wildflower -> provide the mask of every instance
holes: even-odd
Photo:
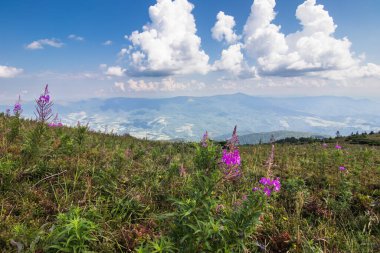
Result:
[[[51,108],[53,104],[50,100],[49,92],[48,89],[48,85],[46,85],[45,88],[44,93],[40,95],[40,96],[36,101],[37,104],[35,108],[37,113],[35,113],[39,121],[44,122],[45,122],[51,118],[52,116],[52,110]]]
[[[271,194],[271,190],[267,187],[266,186],[263,190],[263,191],[265,194],[266,195],[269,197]]]
[[[261,190],[262,190],[265,195],[269,197],[271,195],[272,191],[279,192],[281,188],[280,178],[279,180],[278,176],[276,179],[272,180],[270,178],[262,177],[259,182],[262,186],[260,187],[254,187],[252,190],[255,192]]]
[[[238,167],[241,163],[240,154],[238,149],[234,149],[236,150],[234,150],[230,152],[226,151],[228,150],[223,150],[222,153],[222,160],[227,166],[231,166],[238,165]]]
[[[227,142],[227,147],[231,150],[232,150],[238,146],[239,145],[239,141],[237,133],[237,126],[235,126],[233,132],[232,136],[231,137]]]
[[[239,142],[238,137],[236,133],[236,125],[235,127],[231,138],[227,143],[227,149],[223,149],[222,154],[222,163],[224,171],[223,171],[225,175],[225,179],[230,180],[234,180],[240,177],[241,175],[240,167],[241,163],[240,153],[238,148],[237,146]]]
[[[328,146],[328,144],[324,143],[321,145],[325,148],[329,147]]]
[[[270,179],[268,178],[262,177],[259,182],[264,185],[266,185],[270,183]]]
[[[206,131],[202,138],[201,143],[202,147],[207,147],[208,146],[207,142],[208,144],[208,132]]]
[[[58,117],[58,112],[52,122],[47,125],[50,127],[62,127],[63,125]]]
[[[22,111],[21,100],[19,95],[18,101],[15,103],[13,110],[13,111],[15,115],[15,116],[19,116],[21,113]]]
[[[335,147],[335,148],[339,150],[339,149],[343,149],[341,148],[343,147],[337,144]]]
[[[340,166],[339,169],[341,171],[345,171],[346,169],[344,166]]]
[[[281,184],[279,178],[276,178],[276,179],[272,181],[272,185],[273,185],[275,191],[278,192],[280,190],[281,186]]]

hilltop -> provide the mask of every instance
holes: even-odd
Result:
[[[127,135],[121,136],[93,132],[83,125],[75,127],[51,127],[31,120],[20,120],[19,132],[14,131],[16,116],[8,117],[0,113],[0,221],[0,248],[2,252],[84,252],[90,250],[96,252],[213,252],[220,250],[259,252],[375,252],[379,250],[380,242],[379,218],[380,212],[380,149],[369,145],[355,144],[336,139],[325,145],[319,142],[303,145],[280,144],[233,147],[235,153],[222,153],[222,147],[208,140],[207,136],[195,143],[175,143],[141,140]],[[222,163],[231,164],[237,171],[226,172],[230,167]]]

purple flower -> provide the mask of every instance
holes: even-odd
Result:
[[[18,101],[15,103],[13,110],[14,114],[17,116],[21,114],[22,111],[21,100],[19,95]]]
[[[340,166],[339,169],[341,171],[345,171],[346,169],[344,166]]]
[[[276,178],[276,179],[272,181],[272,185],[273,185],[275,191],[278,192],[280,190],[281,186],[281,184],[279,178]]]
[[[259,188],[260,187],[255,187],[252,189],[254,192],[262,189],[263,192],[268,196],[270,196],[272,192],[272,191],[279,192],[281,188],[281,186],[280,179],[278,178],[271,180],[270,178],[262,177],[259,182],[262,186]]]
[[[238,144],[239,146],[239,141],[237,133],[237,126],[235,126],[233,132],[232,136],[231,137],[227,142],[227,145],[231,151],[232,150],[235,149]]]
[[[257,187],[255,187],[251,189],[253,190],[251,191],[255,192],[261,189]]]
[[[329,147],[328,146],[328,144],[324,143],[321,145],[325,148]]]
[[[335,147],[337,149],[342,149],[342,146],[341,146],[337,144]]]
[[[238,138],[236,132],[236,125],[235,127],[231,138],[227,143],[227,148],[222,150],[222,168],[225,175],[225,179],[230,180],[234,180],[240,177],[241,176],[241,172],[240,168],[241,164],[241,159],[239,150],[237,146],[235,145],[238,145]]]
[[[269,197],[271,194],[271,190],[267,187],[266,186],[263,190],[263,191],[265,194],[266,195]]]
[[[48,95],[42,95],[39,97],[39,101],[42,103],[49,103],[50,101],[50,96]]]
[[[230,152],[226,150],[223,150],[222,153],[222,161],[228,166],[239,165],[241,164],[241,160],[239,151],[240,150],[236,149]]]
[[[50,127],[61,127],[64,125],[60,122],[62,121],[58,118],[58,113],[57,113],[52,122],[47,125]]]
[[[36,100],[37,105],[36,106],[36,113],[35,113],[38,118],[38,120],[45,123],[47,121],[52,117],[52,110],[51,108],[53,104],[50,100],[49,90],[48,89],[48,85],[46,85],[45,88],[44,93],[40,95],[41,96],[37,99]]]
[[[208,132],[206,131],[202,138],[201,143],[202,147],[207,147],[208,143],[207,145],[208,139]]]
[[[259,182],[263,185],[265,185],[269,184],[270,180],[269,178],[262,177]]]

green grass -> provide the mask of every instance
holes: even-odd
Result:
[[[243,176],[237,182],[218,181],[217,164],[197,159],[197,144],[175,143],[139,140],[129,136],[118,136],[91,132],[84,128],[38,128],[37,122],[21,120],[19,132],[11,128],[17,127],[12,118],[0,116],[0,252],[31,252],[213,252],[217,249],[221,252],[315,252],[380,252],[380,146],[351,144],[343,139],[332,141],[326,149],[318,143],[300,145],[276,144],[274,164],[271,169],[274,177],[280,177],[282,185],[281,191],[268,198],[258,197],[251,190],[268,171],[265,163],[271,151],[271,145],[240,146]],[[214,146],[215,150],[207,155],[218,156],[222,147]],[[333,147],[338,140],[343,150],[337,150]],[[339,166],[346,166],[346,172],[339,171]],[[246,193],[249,201],[240,202]],[[210,167],[216,169],[213,173],[207,172]],[[186,173],[180,173],[181,165]],[[215,206],[223,207],[217,212]],[[246,204],[250,209],[242,209]]]

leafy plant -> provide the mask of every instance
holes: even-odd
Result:
[[[79,208],[73,208],[67,213],[60,213],[57,217],[57,222],[49,234],[47,238],[47,244],[46,248],[47,252],[71,252],[75,253],[90,252],[91,247],[97,240],[97,236],[99,229],[97,225],[83,216],[83,211]]]

